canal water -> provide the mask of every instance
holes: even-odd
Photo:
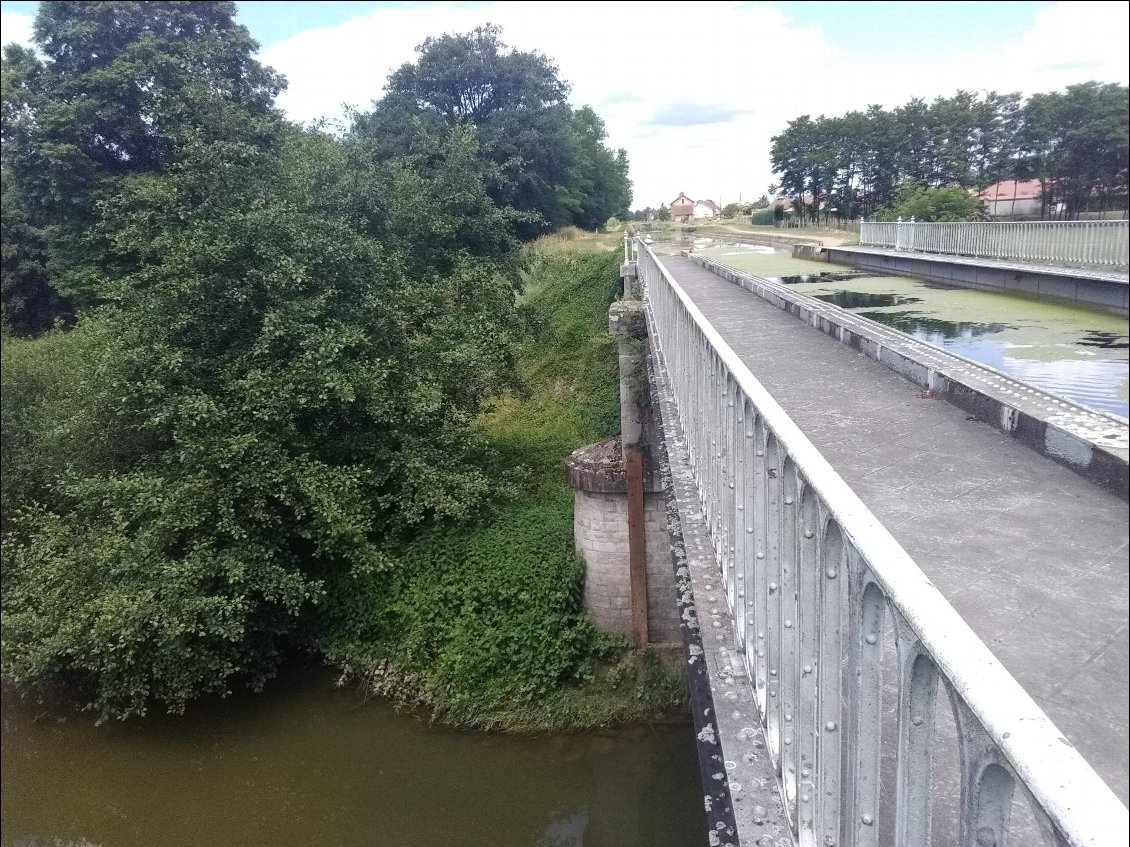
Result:
[[[7,847],[155,847],[195,845],[285,846],[290,845],[460,845],[464,847],[602,847],[696,847],[706,844],[706,825],[692,725],[637,726],[587,734],[522,737],[456,731],[430,726],[348,688],[335,688],[333,676],[321,668],[291,668],[264,691],[198,705],[183,717],[153,715],[141,721],[94,726],[90,716],[59,713],[22,700],[7,686],[3,689],[2,814],[0,841]]]
[[[793,290],[837,305],[994,368],[1024,382],[1103,412],[1130,417],[1130,333],[1126,319],[1092,310],[992,292],[946,286],[906,277],[887,276],[798,259],[767,246],[734,244],[704,244],[696,251],[739,269],[788,284]]]

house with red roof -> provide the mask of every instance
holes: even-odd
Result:
[[[1039,179],[1028,180],[1004,180],[991,185],[979,194],[988,215],[993,218],[1004,217],[1039,217],[1042,210],[1042,187]]]

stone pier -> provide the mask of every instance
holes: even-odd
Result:
[[[632,638],[633,632],[627,507],[627,477],[622,459],[621,443],[618,437],[576,450],[566,463],[567,477],[574,490],[574,528],[575,548],[585,563],[584,601],[594,620],[602,629]],[[644,530],[647,578],[647,622],[648,642],[658,644],[681,643],[681,635],[675,600],[675,589],[665,511],[665,497],[656,474],[648,467],[644,474]]]
[[[618,338],[621,436],[575,450],[566,463],[567,477],[575,492],[574,533],[576,550],[585,562],[584,603],[601,629],[625,635],[634,645],[681,643],[682,637],[675,599],[675,584],[666,517],[665,494],[659,482],[653,448],[657,432],[651,413],[645,358],[647,333],[636,265],[627,261],[621,266],[622,297],[609,308],[609,332]]]

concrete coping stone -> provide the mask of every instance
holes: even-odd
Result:
[[[627,495],[627,476],[623,462],[621,438],[617,436],[576,449],[565,462],[566,478],[573,489],[593,493]],[[653,469],[645,465],[644,476],[644,489],[648,494],[662,491],[661,481]]]
[[[647,330],[643,315],[644,311],[643,301],[638,299],[620,299],[612,303],[609,309],[609,331],[611,335],[640,340],[646,337]]]
[[[1078,267],[1027,263],[954,254],[931,253],[923,251],[851,245],[841,245],[828,248],[840,252],[918,259],[929,262],[969,265],[1019,271],[1027,273],[1035,273],[1047,276],[1067,277],[1079,279],[1098,280],[1126,286],[1130,285],[1130,275],[1126,271],[1108,270],[1090,267]]]
[[[1043,455],[1078,472],[1095,483],[1126,500],[1130,483],[1130,420],[1091,409],[1018,380],[991,367],[857,315],[838,306],[793,292],[784,285],[741,271],[709,257],[691,255],[691,260],[727,281],[745,289],[864,354],[920,386],[1028,445]]]

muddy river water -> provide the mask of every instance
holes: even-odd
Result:
[[[0,839],[5,847],[133,847],[353,845],[459,845],[469,847],[600,847],[699,847],[706,844],[706,827],[692,725],[635,726],[587,734],[522,737],[456,731],[432,726],[362,696],[353,688],[335,688],[333,676],[321,668],[290,668],[260,695],[243,694],[197,706],[182,718],[156,714],[140,721],[94,726],[90,716],[59,713],[25,701],[6,686],[3,692],[2,814]]]

